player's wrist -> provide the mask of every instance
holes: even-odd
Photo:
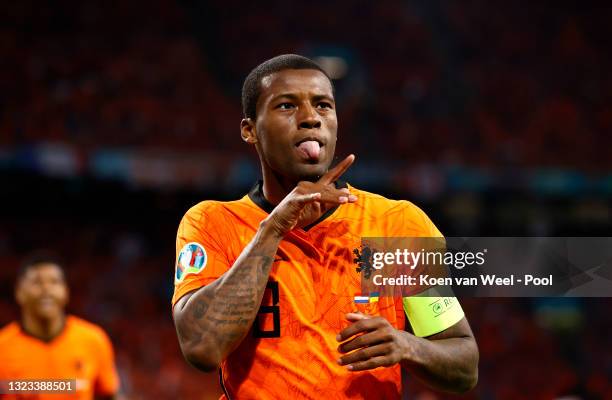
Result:
[[[408,332],[398,330],[398,332],[402,337],[401,344],[401,359],[400,363],[403,368],[410,369],[418,367],[423,364],[422,356],[423,350],[426,341],[421,338],[415,336]]]
[[[263,237],[275,239],[279,241],[283,239],[286,234],[280,226],[269,216],[261,222],[260,221],[259,230]]]

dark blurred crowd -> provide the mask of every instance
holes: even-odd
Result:
[[[80,2],[62,0],[50,3],[28,1],[3,3],[0,19],[0,50],[3,60],[0,70],[0,146],[16,146],[44,141],[63,141],[77,145],[85,151],[101,147],[132,147],[184,151],[250,151],[238,139],[240,84],[250,69],[262,61],[283,52],[344,57],[348,68],[345,76],[337,80],[340,124],[340,147],[367,158],[390,158],[408,163],[453,163],[488,167],[505,163],[520,166],[554,166],[598,171],[609,170],[612,120],[612,56],[607,49],[611,11],[594,3],[563,2],[506,2],[495,6],[483,0],[456,2],[424,1],[286,2],[274,1],[263,4],[233,0],[214,1]]]
[[[25,0],[0,5],[0,151],[55,141],[75,146],[83,156],[98,148],[149,149],[185,155],[206,152],[253,154],[239,139],[240,86],[249,69],[279,53],[342,57],[347,71],[337,82],[340,154],[351,151],[363,158],[393,160],[402,165],[465,165],[483,168],[516,167],[555,167],[605,175],[611,170],[612,90],[612,53],[608,50],[612,9],[589,2],[504,2],[496,4],[482,0],[455,2],[430,1],[246,2],[234,0],[36,2]],[[12,205],[0,211],[0,325],[18,316],[12,297],[15,268],[29,251],[39,247],[51,248],[66,260],[71,290],[71,311],[105,327],[114,342],[124,393],[129,399],[204,398],[206,392],[218,392],[213,380],[191,369],[181,357],[170,313],[174,256],[174,237],[181,214],[196,202],[216,194],[190,193],[187,199],[172,193],[139,193],[101,189],[94,193],[80,181],[41,184],[28,176],[18,178],[2,188]],[[466,399],[549,399],[571,394],[584,398],[612,398],[612,349],[608,299],[550,303],[527,299],[474,299],[463,302],[481,349],[480,384]],[[457,193],[435,200],[425,209],[445,235],[485,235],[609,234],[611,211],[609,200],[583,195],[556,201],[499,192],[480,195]],[[409,380],[411,399],[431,400],[444,398]],[[427,173],[422,179],[434,186]],[[389,186],[388,193],[402,192]]]
[[[10,146],[46,141],[63,141],[78,145],[84,150],[107,146],[183,148],[199,150],[214,146],[215,134],[228,114],[227,100],[206,69],[205,57],[188,31],[183,10],[173,2],[81,2],[62,1],[53,3],[15,2],[3,5],[0,46],[3,57],[1,144]]]

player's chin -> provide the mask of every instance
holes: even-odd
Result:
[[[297,165],[294,174],[297,178],[298,181],[306,181],[315,182],[328,170],[325,164],[319,162],[317,163],[312,163],[302,162]]]
[[[57,317],[61,314],[61,310],[60,307],[56,306],[52,307],[53,306],[38,306],[36,310],[39,317],[43,319],[53,319]]]

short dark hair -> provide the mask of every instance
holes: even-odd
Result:
[[[57,255],[50,251],[46,250],[39,250],[28,255],[17,269],[16,282],[19,283],[30,269],[35,268],[43,264],[52,264],[57,266],[61,270],[63,275],[65,276],[65,271],[63,267],[63,263]]]
[[[333,83],[329,75],[316,63],[308,58],[294,54],[283,54],[268,60],[255,67],[248,75],[243,83],[242,94],[242,105],[244,117],[254,119],[256,118],[256,106],[261,90],[261,82],[263,78],[279,71],[290,69],[308,69],[317,70],[323,73],[329,80],[333,90],[334,88]]]

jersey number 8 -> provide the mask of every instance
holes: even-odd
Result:
[[[280,337],[280,309],[278,305],[279,301],[279,293],[278,282],[274,281],[269,281],[266,287],[266,291],[271,290],[272,305],[261,305],[257,316],[254,322],[253,335],[256,338],[276,338]],[[262,324],[260,320],[266,317],[266,314],[272,314],[273,326],[272,330],[263,330]],[[264,293],[264,298],[266,298],[266,293]]]

